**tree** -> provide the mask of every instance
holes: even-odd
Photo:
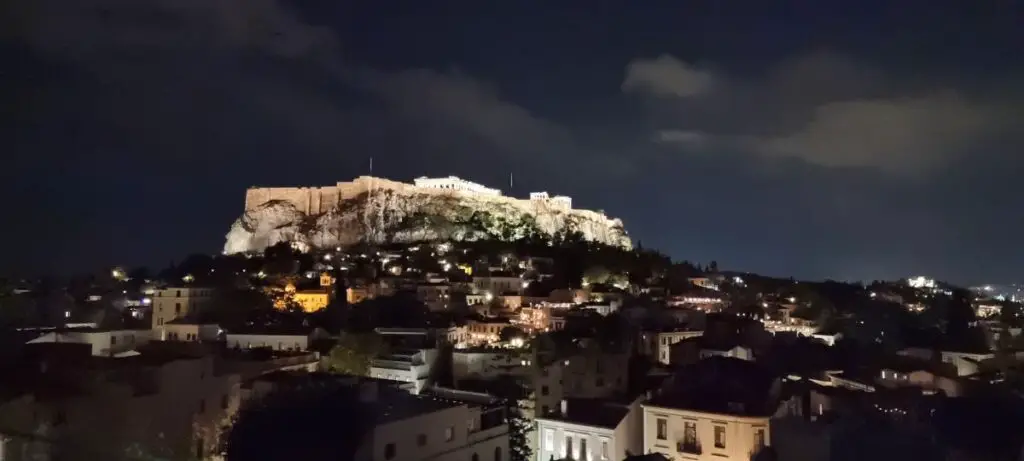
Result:
[[[532,461],[532,453],[530,441],[530,434],[533,430],[534,422],[524,416],[522,409],[519,405],[511,405],[507,408],[508,414],[510,461]]]
[[[327,370],[334,373],[364,376],[368,372],[372,359],[376,356],[386,353],[387,345],[379,335],[372,333],[342,333],[336,345],[332,347],[326,359],[326,366]]]
[[[399,292],[394,295],[374,298],[349,307],[345,321],[345,331],[364,332],[369,332],[378,327],[422,327],[426,325],[429,311],[423,303],[417,300],[414,294],[406,292]]]
[[[274,309],[271,301],[261,290],[229,288],[215,291],[214,298],[207,308],[198,314],[200,321],[216,323],[228,329],[237,328],[256,323],[264,323],[274,317]]]
[[[513,326],[509,326],[502,329],[499,335],[499,340],[503,342],[507,342],[511,341],[516,338],[526,339],[528,336],[524,331],[519,328]]]
[[[714,273],[718,273],[719,269],[717,261],[712,260],[708,265],[707,268],[707,272]]]
[[[242,407],[220,438],[220,451],[226,461],[289,461],[297,459],[355,459],[356,452],[364,445],[365,436],[373,427],[375,407],[372,403],[361,400],[357,390],[343,382],[318,380],[315,385],[280,388],[260,398],[251,400]]]
[[[584,281],[591,285],[596,284],[603,284],[607,283],[611,275],[610,271],[605,266],[591,266],[584,271],[583,276]]]

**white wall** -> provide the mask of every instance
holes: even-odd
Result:
[[[454,407],[441,410],[379,425],[374,432],[372,440],[371,456],[373,460],[421,460],[456,461],[509,461],[508,424],[502,424],[490,429],[480,430],[480,409],[462,404]],[[388,458],[388,444],[393,444],[394,456]]]
[[[134,350],[150,341],[153,335],[152,330],[99,330],[97,331],[79,331],[49,332],[27,343],[33,344],[38,343],[54,343],[58,342],[82,344],[90,344],[92,356],[111,356],[120,353]]]
[[[289,351],[297,350],[302,351],[308,350],[309,344],[309,337],[304,335],[272,335],[250,334],[236,334],[228,333],[226,337],[227,348],[238,348],[242,349],[268,347],[274,350]]]

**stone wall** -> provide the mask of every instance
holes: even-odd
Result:
[[[285,201],[291,203],[300,212],[311,215],[323,213],[337,206],[340,202],[355,198],[372,190],[390,190],[400,193],[412,193],[442,196],[475,195],[486,200],[520,206],[526,205],[539,210],[558,210],[568,212],[580,212],[592,218],[600,217],[605,218],[603,214],[588,210],[572,210],[570,197],[561,196],[527,199],[523,199],[501,195],[484,195],[460,190],[418,187],[412,184],[381,178],[366,176],[360,176],[349,182],[338,182],[334,186],[316,187],[287,187],[251,188],[247,190],[245,205],[246,212],[270,201]]]

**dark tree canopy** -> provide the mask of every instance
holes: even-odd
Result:
[[[368,430],[373,428],[373,415],[368,404],[360,401],[357,392],[342,383],[326,381],[295,388],[274,391],[260,399],[251,401],[241,409],[222,439],[224,453],[226,461],[292,461],[298,459],[319,459],[346,460],[353,459]]]

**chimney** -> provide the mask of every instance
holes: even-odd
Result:
[[[568,403],[566,399],[562,399],[560,402],[560,411],[562,416],[566,416],[567,415]]]

